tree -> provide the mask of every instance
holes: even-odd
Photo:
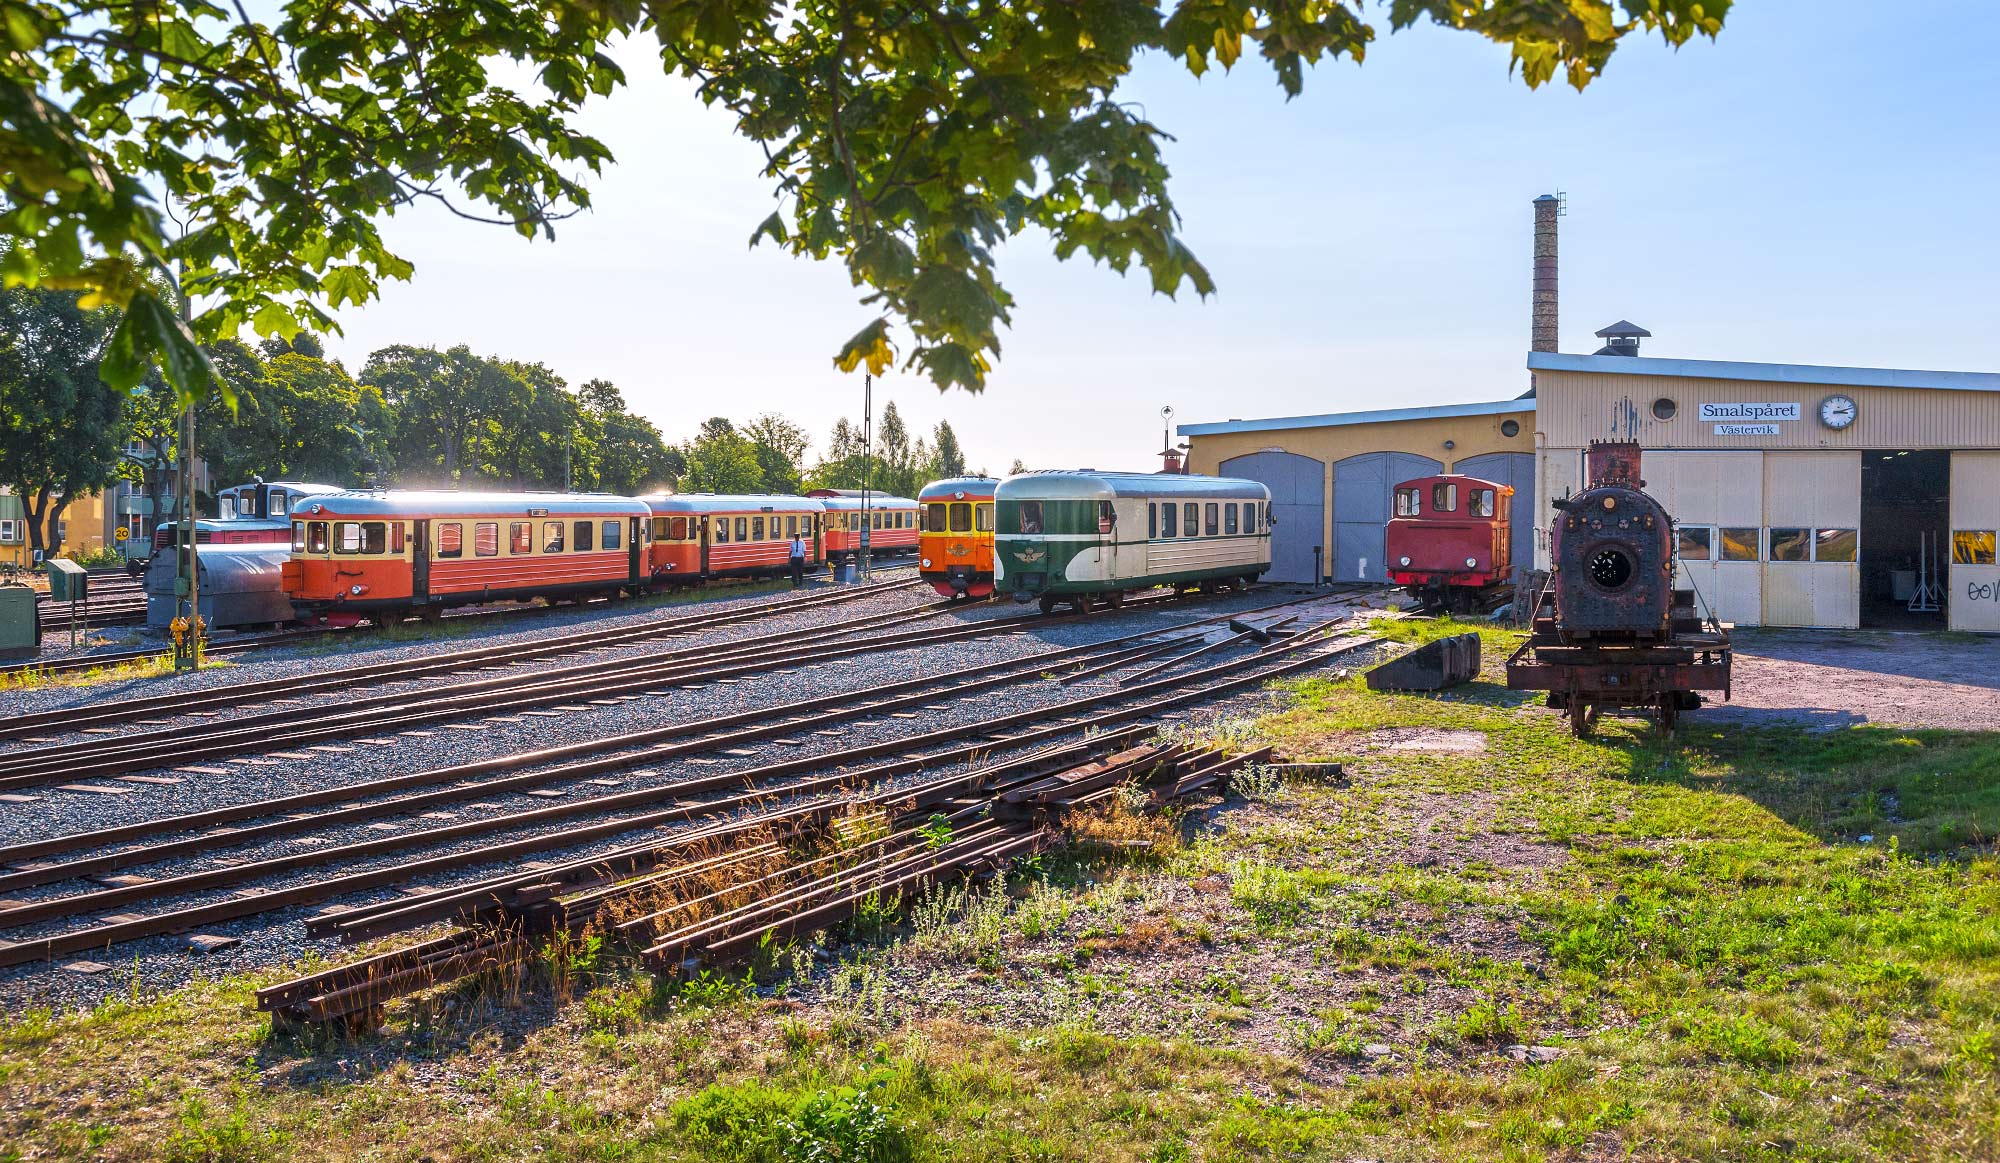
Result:
[[[98,368],[108,340],[118,323],[116,310],[85,308],[78,293],[16,288],[0,291],[0,480],[20,497],[26,512],[29,548],[53,555],[62,547],[61,516],[75,497],[99,491],[115,479],[124,437],[123,396],[99,380]]]
[[[760,415],[745,428],[745,435],[752,441],[762,474],[761,492],[782,495],[794,494],[803,490],[801,465],[811,442],[804,429],[776,413],[767,412]]]
[[[598,490],[630,496],[672,487],[685,470],[685,460],[678,450],[669,448],[652,422],[629,412],[620,392],[608,381],[599,379],[586,382],[579,390],[578,397],[585,417],[596,429],[596,475],[592,483]]]
[[[758,491],[763,479],[763,471],[757,460],[754,444],[736,431],[727,418],[715,417],[704,422],[697,436],[681,447],[685,465],[681,480],[681,491],[723,494],[738,494]]]
[[[877,431],[877,454],[871,475],[873,489],[897,495],[908,495],[911,491],[910,482],[917,472],[917,461],[908,430],[892,400],[884,408]]]
[[[862,430],[842,416],[836,422],[831,432],[826,457],[816,464],[808,476],[808,483],[815,488],[861,488],[864,480],[864,442]]]
[[[932,444],[934,463],[933,472],[937,479],[965,476],[967,471],[965,456],[956,436],[948,421],[940,420],[933,431]]]
[[[379,220],[420,199],[533,236],[589,205],[584,179],[611,157],[603,144],[571,127],[575,110],[625,81],[604,47],[639,33],[658,46],[664,68],[734,115],[739,133],[759,144],[779,205],[751,235],[819,259],[838,258],[878,312],[834,357],[843,369],[888,367],[892,322],[914,339],[906,361],[944,387],[981,388],[1013,300],[995,275],[995,244],[1032,229],[1046,233],[1060,258],[1080,252],[1121,272],[1139,265],[1159,293],[1211,290],[1209,275],[1181,241],[1159,144],[1165,133],[1116,92],[1141,52],[1160,51],[1198,75],[1256,49],[1289,95],[1301,92],[1305,65],[1343,56],[1359,60],[1375,36],[1359,0],[1282,4],[1235,0],[910,6],[898,0],[805,0],[791,5],[630,1],[497,6],[482,0],[288,0],[271,26],[208,0],[11,0],[0,45],[1,237],[19,241],[1,271],[7,282],[90,290],[93,300],[129,305],[102,361],[106,380],[128,390],[156,363],[176,391],[197,395],[217,382],[199,342],[335,326],[327,311],[375,298],[384,279],[409,279],[414,268],[382,243]],[[1578,88],[1599,74],[1624,36],[1653,32],[1672,45],[1719,32],[1732,0],[1386,0],[1392,30],[1426,19],[1506,44],[1525,83],[1537,87],[1561,72]],[[175,267],[200,309],[189,332],[140,272]],[[154,198],[169,195],[183,229],[168,232]]]

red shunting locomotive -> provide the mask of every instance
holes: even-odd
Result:
[[[1480,609],[1495,589],[1511,582],[1511,486],[1464,475],[1447,474],[1413,479],[1394,486],[1393,515],[1386,528],[1387,575],[1428,609],[1467,614]]]

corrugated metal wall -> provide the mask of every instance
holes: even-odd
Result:
[[[2000,532],[2000,452],[1955,452],[1951,458],[1950,531]],[[2000,633],[2000,564],[1961,564],[1956,561],[1949,567],[1947,594],[1951,629]]]

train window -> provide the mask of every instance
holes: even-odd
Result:
[[[975,508],[975,532],[991,533],[994,529],[994,508],[991,502],[978,504]]]
[[[713,537],[716,544],[724,544],[729,542],[730,521],[727,517],[714,519],[713,524]]]
[[[1858,530],[1837,528],[1822,528],[1815,531],[1814,560],[1821,562],[1856,562],[1858,554]]]
[[[871,514],[871,522],[873,530],[881,530],[885,528],[885,515],[882,511],[878,510]]]
[[[574,549],[579,552],[587,552],[593,550],[593,523],[586,520],[574,522],[573,539]]]
[[[1234,535],[1238,534],[1239,510],[1235,504],[1228,504],[1223,507],[1224,533],[1228,535]]]
[[[795,515],[785,518],[786,526],[786,537],[789,539],[799,535],[799,518]]]
[[[388,525],[389,537],[389,552],[399,554],[405,552],[406,526],[401,522],[395,522]]]
[[[337,522],[334,526],[334,552],[343,554],[382,553],[383,527],[380,523]]]
[[[511,522],[510,527],[510,553],[521,555],[533,553],[532,522]]]
[[[1219,532],[1219,505],[1215,503],[1208,503],[1205,507],[1205,523],[1204,528],[1206,536],[1216,536]]]
[[[1178,522],[1179,506],[1172,503],[1161,505],[1163,522],[1160,536],[1170,538],[1178,535]]]
[[[500,547],[499,526],[497,522],[481,522],[474,525],[474,552],[476,557],[487,557],[498,556]]]
[[[463,556],[463,534],[461,522],[449,522],[438,524],[437,547],[437,556],[441,558],[459,558]]]
[[[564,551],[564,524],[559,521],[548,521],[543,524],[543,537],[542,553],[560,553]]]
[[[1719,529],[1720,545],[1720,559],[1724,561],[1755,561],[1759,559],[1759,530],[1755,527],[1727,527]]]
[[[269,494],[269,515],[274,518],[283,517],[287,511],[287,493],[283,490],[272,490]]]
[[[1116,513],[1113,503],[1109,501],[1100,501],[1098,505],[1098,531],[1100,535],[1113,533],[1116,523]]]
[[[1183,536],[1194,536],[1198,535],[1199,511],[1199,505],[1195,503],[1185,503],[1183,507]]]
[[[1785,527],[1771,527],[1770,532],[1768,560],[1775,562],[1802,562],[1811,560],[1812,531],[1808,529]]]
[[[1431,510],[1435,513],[1457,512],[1458,504],[1458,488],[1456,484],[1433,484],[1431,495]]]
[[[1041,534],[1043,530],[1043,516],[1042,503],[1038,501],[1021,501],[1018,507],[1020,532],[1024,534]]]
[[[296,553],[304,551],[306,546],[306,522],[292,522],[292,551]]]
[[[1960,530],[1953,533],[1953,564],[1990,565],[1996,564],[1996,530]]]
[[[924,531],[936,533],[946,531],[946,516],[947,506],[943,503],[930,503],[925,506],[925,522]]]
[[[734,522],[734,539],[740,544],[748,539],[748,519],[744,517],[735,517]]]
[[[600,547],[605,550],[616,550],[622,548],[622,521],[615,519],[602,521]]]
[[[670,518],[654,517],[651,522],[654,539],[661,540],[669,538]]]
[[[1256,503],[1242,503],[1243,527],[1245,533],[1257,533],[1257,508]]]
[[[949,527],[951,532],[970,532],[973,527],[973,504],[964,502],[959,502],[949,505]]]
[[[1469,496],[1469,511],[1472,516],[1488,518],[1494,516],[1495,491],[1490,489],[1474,489]]]
[[[1398,517],[1414,517],[1420,514],[1419,490],[1415,488],[1399,488],[1394,490],[1394,515]]]
[[[1263,505],[1264,522],[1263,523],[1264,528],[1268,529],[1276,524],[1275,517],[1271,506],[1268,502]]]
[[[751,518],[751,527],[750,540],[757,541],[765,541],[765,520],[762,516]]]
[[[1150,540],[1158,537],[1158,511],[1159,507],[1157,503],[1148,503],[1148,529],[1147,535]]]
[[[381,522],[369,522],[362,525],[362,553],[378,555],[384,553],[387,548],[387,526]]]
[[[1682,526],[1678,528],[1677,551],[1678,558],[1683,561],[1711,561],[1713,546],[1713,530],[1706,526]]]
[[[310,522],[308,536],[308,551],[315,553],[324,553],[328,551],[328,523],[321,521]]]
[[[690,538],[693,525],[688,518],[674,518],[671,523],[669,537],[674,540],[686,540]]]

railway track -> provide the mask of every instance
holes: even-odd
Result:
[[[149,880],[133,878],[91,891],[15,904],[0,915],[0,928],[17,929],[81,916],[108,917],[82,929],[34,935],[0,947],[0,964],[16,965],[126,941],[336,899],[445,872],[518,863],[535,854],[573,850],[637,831],[715,817],[882,783],[901,775],[1144,719],[1302,670],[1372,641],[1338,636],[1339,620],[1330,619],[1257,651],[1171,676],[1019,711],[982,715],[975,738],[960,724],[725,773],[699,772],[661,784],[601,793],[585,777],[621,770],[636,779],[646,765],[734,747],[739,742],[797,736],[847,718],[827,711],[864,711],[878,723],[893,706],[952,707],[1011,685],[1047,682],[1052,668],[1154,657],[1162,639],[1187,638],[1194,623],[1052,651],[865,691],[829,696],[634,735],[405,775],[345,789],[321,789],[304,796],[372,797],[425,783],[433,790],[291,818],[306,803],[297,795],[224,810],[243,820],[262,814],[263,825],[211,831],[115,852],[104,847],[139,835],[206,828],[220,819],[212,812],[8,847],[0,858],[17,866],[4,883],[10,889],[233,848],[305,830],[345,827],[371,817],[410,814],[427,805],[565,781],[590,794],[548,806]],[[328,867],[340,869],[331,876],[286,883],[219,900],[185,901],[186,897]],[[150,917],[117,912],[136,902],[183,900]],[[20,861],[99,848],[50,867],[22,867]],[[394,853],[429,848],[431,853],[384,866],[364,866]],[[496,836],[504,838],[452,851],[436,851]],[[623,749],[622,753],[585,757],[586,750]],[[875,760],[860,771],[835,766]],[[448,896],[464,887],[434,890]]]

